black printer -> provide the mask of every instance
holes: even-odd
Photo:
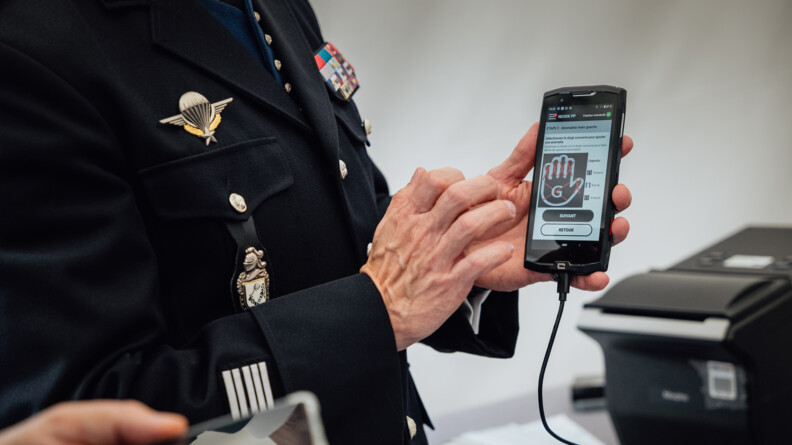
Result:
[[[747,228],[666,270],[634,275],[618,283],[599,299],[585,306],[577,327],[601,344],[605,357],[607,407],[622,445],[687,444],[792,444],[792,242],[792,228]]]

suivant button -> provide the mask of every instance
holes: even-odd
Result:
[[[287,93],[290,93],[292,90],[292,85],[288,82],[287,81],[284,85],[284,88]]]
[[[254,12],[254,17],[256,22],[260,22],[261,17],[259,13],[255,11]]]
[[[373,246],[373,243],[368,243],[366,250],[367,257],[368,255],[369,257]]]
[[[590,210],[546,210],[542,215],[542,220],[550,222],[589,222],[593,220],[595,214]]]
[[[417,433],[417,427],[416,423],[411,417],[407,416],[406,417],[407,424],[409,431],[410,435],[410,439],[413,439]]]
[[[348,170],[346,165],[344,161],[343,160],[339,160],[339,167],[342,180],[346,178],[348,174]]]
[[[364,128],[366,135],[370,135],[372,130],[372,126],[370,121],[368,119],[364,119],[363,124],[362,124]]]
[[[277,71],[281,71],[282,65],[281,61],[277,60],[279,59],[274,59],[274,65]]]
[[[247,206],[245,199],[240,195],[232,192],[229,196],[229,202],[231,205],[237,212],[242,213],[246,212]]]
[[[267,44],[267,45],[271,45],[273,40],[271,36],[269,34],[265,34],[265,40]]]

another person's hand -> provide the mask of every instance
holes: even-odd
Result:
[[[507,199],[516,205],[516,218],[500,225],[489,232],[478,242],[474,243],[466,249],[466,254],[472,254],[478,249],[493,243],[507,242],[515,246],[515,252],[509,261],[479,277],[475,284],[481,287],[498,291],[512,291],[536,282],[547,281],[553,279],[547,274],[542,274],[525,269],[523,265],[526,233],[532,183],[524,179],[534,166],[538,129],[538,123],[533,125],[523,137],[509,157],[502,163],[489,171],[487,175],[497,181],[501,199]],[[572,285],[583,290],[601,290],[608,284],[609,278],[604,272],[596,272],[590,275],[573,277]],[[617,211],[625,210],[631,204],[631,195],[627,187],[619,183],[613,190],[612,198]],[[629,231],[629,223],[624,217],[616,217],[612,223],[613,245],[617,244],[625,239]],[[622,156],[626,155],[633,149],[633,141],[629,136],[623,136]]]
[[[181,415],[154,411],[143,404],[135,401],[99,400],[95,401],[66,402],[55,405],[20,423],[0,431],[0,445],[123,445],[143,444],[176,438],[184,434],[187,428],[187,420]]]
[[[390,317],[398,350],[402,350],[434,332],[462,304],[477,278],[497,267],[513,256],[514,245],[506,240],[494,240],[467,255],[463,254],[469,243],[480,238],[497,226],[514,223],[516,209],[510,200],[497,199],[502,188],[493,177],[484,175],[466,180],[459,171],[447,168],[430,171],[418,169],[408,185],[394,196],[386,213],[376,230],[368,261],[360,270],[371,278],[381,294]]]

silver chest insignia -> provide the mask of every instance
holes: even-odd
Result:
[[[189,133],[196,136],[204,138],[207,146],[212,142],[217,142],[214,134],[221,121],[221,113],[227,105],[234,98],[228,98],[211,104],[206,97],[196,92],[189,91],[180,96],[179,107],[181,113],[158,121],[163,124],[170,124],[183,127]]]
[[[269,297],[270,278],[266,268],[266,262],[262,261],[263,251],[255,249],[254,247],[248,247],[245,252],[245,256],[243,262],[244,271],[241,272],[237,280],[237,288],[240,298],[241,307],[245,310],[254,307],[267,301]]]

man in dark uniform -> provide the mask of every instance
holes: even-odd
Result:
[[[302,388],[318,394],[330,443],[365,444],[425,443],[422,425],[430,423],[408,371],[405,348],[420,340],[441,351],[462,351],[496,357],[512,356],[518,328],[516,289],[548,277],[523,270],[521,255],[530,184],[522,181],[531,168],[537,127],[528,132],[509,159],[486,175],[465,180],[456,170],[417,171],[411,182],[391,199],[385,180],[366,153],[368,127],[350,97],[358,85],[353,70],[336,49],[324,41],[311,8],[305,1],[125,0],[25,1],[0,3],[0,184],[0,361],[0,429],[63,399],[135,398],[157,409],[184,413],[192,423],[230,413],[239,417],[271,407],[273,399]],[[597,290],[608,282],[603,273],[577,280],[577,287]],[[629,206],[629,192],[621,185],[613,193],[618,208]],[[613,230],[616,243],[627,235],[627,222],[618,218]],[[329,63],[334,72],[322,71],[321,62]],[[633,146],[625,137],[625,154]]]

